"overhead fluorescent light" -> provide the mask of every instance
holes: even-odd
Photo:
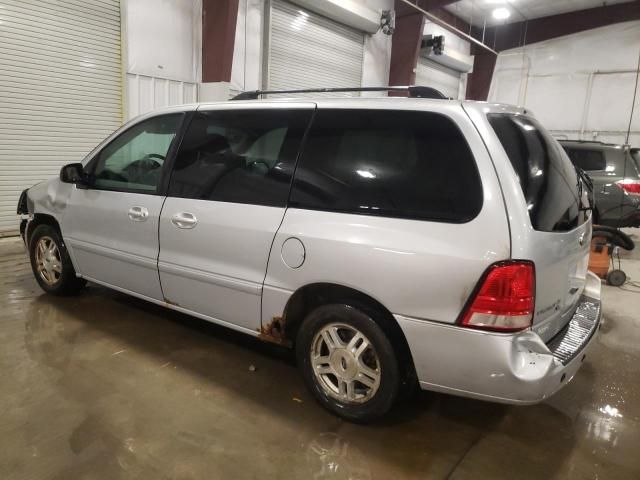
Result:
[[[500,8],[497,8],[492,11],[492,15],[495,19],[499,20],[503,20],[508,18],[509,16],[510,18],[511,13],[508,9],[503,7],[498,7]]]

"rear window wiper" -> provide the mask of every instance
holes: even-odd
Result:
[[[578,178],[577,183],[579,203],[580,204],[579,209],[581,211],[588,211],[593,210],[593,206],[594,202],[593,197],[593,181],[584,170],[574,165],[575,170]],[[583,190],[586,183],[588,190],[587,198],[588,198],[589,205],[585,207],[582,203]]]

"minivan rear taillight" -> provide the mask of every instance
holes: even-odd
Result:
[[[461,318],[461,324],[466,327],[503,332],[510,332],[522,330],[531,326],[533,317],[535,301],[535,269],[533,263],[526,261],[507,261],[497,263],[489,267],[485,273],[475,294],[470,301]]]
[[[629,195],[640,196],[640,180],[629,179],[625,179],[617,182],[616,181],[616,185]]]

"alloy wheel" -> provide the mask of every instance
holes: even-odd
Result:
[[[339,323],[331,323],[322,327],[316,334],[313,340],[310,354],[312,367],[316,380],[324,392],[331,397],[343,403],[350,404],[359,404],[367,402],[375,395],[379,388],[382,373],[379,359],[371,342],[364,334],[350,325]]]
[[[55,242],[51,237],[43,236],[38,241],[35,248],[36,260],[36,267],[39,277],[48,285],[53,285],[58,282],[62,274],[62,264],[60,252]]]

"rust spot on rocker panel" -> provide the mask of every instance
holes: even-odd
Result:
[[[274,316],[270,322],[263,326],[259,331],[260,332],[259,337],[261,340],[280,345],[289,347],[292,345],[290,340],[287,338],[285,333],[283,317],[279,316]]]

